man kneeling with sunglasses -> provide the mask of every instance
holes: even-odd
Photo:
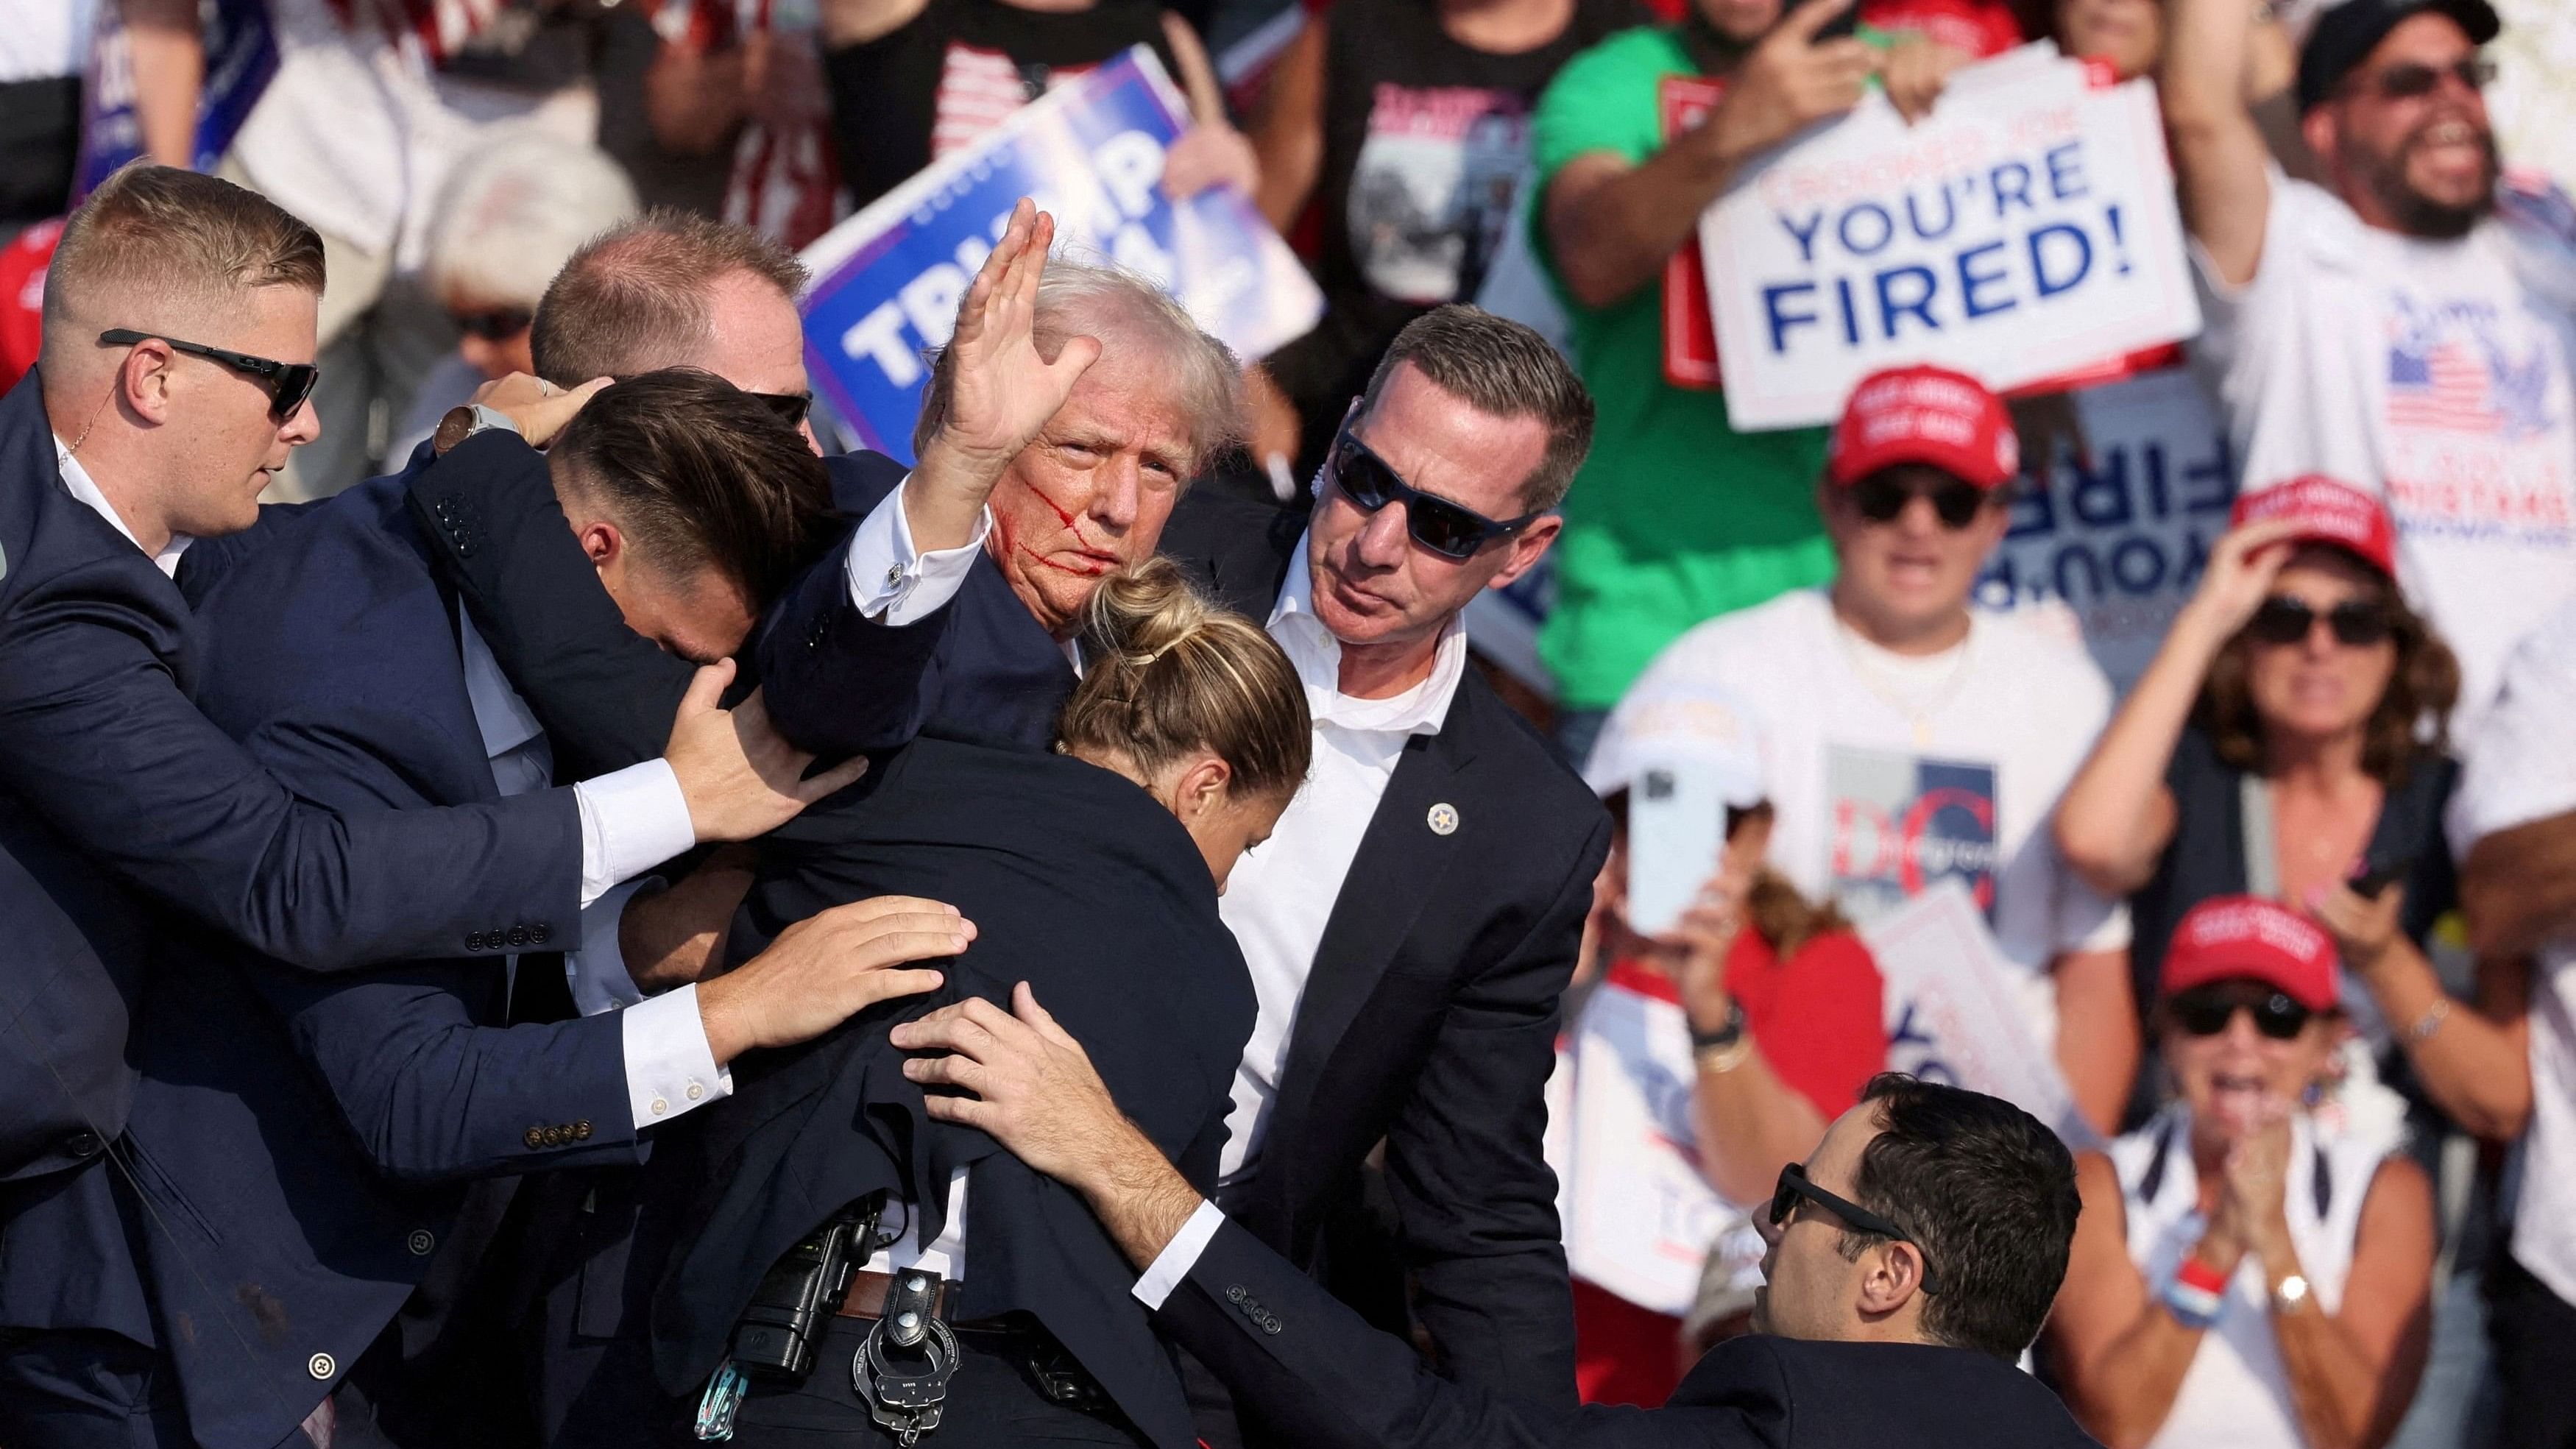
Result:
[[[1749,699],[1767,742],[1762,793],[1777,809],[1768,862],[1811,900],[1832,900],[1846,917],[1864,925],[1944,880],[1957,880],[1986,912],[2035,1045],[2054,1054],[2085,1117],[2108,1132],[2128,1095],[2137,1049],[2126,908],[2070,873],[2045,828],[2055,801],[2109,715],[2110,689],[2065,620],[1971,608],[1976,581],[2009,528],[2019,448],[2001,400],[1972,378],[1936,367],[1883,371],[1858,383],[1835,431],[1817,501],[1837,558],[1832,583],[1703,622],[1666,648],[1632,687],[1601,735],[1607,749],[1647,700],[1718,687]]]
[[[972,1092],[928,1098],[932,1114],[984,1129],[1025,1162],[1080,1192],[1141,1276],[1133,1292],[1156,1310],[1156,1326],[1220,1376],[1247,1410],[1305,1449],[1501,1449],[1505,1446],[1871,1446],[1875,1449],[2091,1445],[2060,1403],[2013,1363],[2038,1332],[2066,1268],[2079,1206],[2069,1152],[2039,1121],[2001,1099],[1888,1073],[1873,1080],[1807,1159],[1784,1170],[1764,1221],[1766,1285],[1755,1300],[1756,1335],[1725,1342],[1701,1360],[1663,1408],[1541,1406],[1442,1381],[1395,1339],[1376,1332],[1195,1192],[1115,1106],[1081,1050],[1022,986],[1010,1012],[976,999],[895,1029],[895,1045],[927,1054],[906,1064],[907,1076]]]
[[[2164,959],[2158,1002],[2160,1045],[2177,1097],[2159,1116],[2077,1167],[2085,1209],[2050,1342],[2070,1404],[2089,1428],[2112,1444],[2294,1446],[2382,1443],[2406,1411],[2426,1360],[2435,1230],[2427,1175],[2401,1149],[2403,1125],[2356,1110],[2310,1112],[2344,1035],[2336,943],[2309,919],[2269,899],[2243,895],[2209,899],[2184,916]]]

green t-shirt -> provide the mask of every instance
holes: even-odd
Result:
[[[1718,393],[1675,388],[1664,380],[1660,278],[1606,309],[1585,308],[1565,293],[1532,208],[1535,250],[1571,317],[1576,365],[1596,403],[1594,446],[1564,505],[1565,532],[1555,551],[1558,593],[1539,643],[1568,708],[1609,707],[1661,648],[1696,622],[1829,579],[1833,560],[1812,497],[1824,460],[1825,434],[1820,428],[1737,434]],[[1532,154],[1542,189],[1570,159],[1607,151],[1641,163],[1663,147],[1658,91],[1662,76],[1697,74],[1671,26],[1623,31],[1569,61],[1547,88],[1535,116]]]

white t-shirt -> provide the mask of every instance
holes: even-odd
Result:
[[[2368,226],[2338,197],[2275,171],[2265,246],[2257,275],[2241,289],[2218,285],[2204,255],[2199,266],[2206,326],[2192,353],[2219,402],[2249,491],[2314,471],[2384,493],[2398,528],[2400,580],[2458,654],[2465,679],[2455,724],[2472,730],[2514,645],[2576,586],[2576,406],[2567,359],[2576,355],[2576,254],[2527,218],[2537,205],[2518,206],[2456,241],[2423,240]]]
[[[2058,615],[1973,612],[1970,635],[1958,648],[1930,657],[1902,657],[1870,645],[1838,623],[1822,590],[1802,590],[1698,625],[1660,653],[1631,692],[1704,682],[1728,687],[1760,715],[1767,797],[1777,811],[1769,861],[1812,899],[1830,898],[1862,924],[1944,877],[1960,877],[1984,906],[2003,956],[2024,971],[2018,984],[2028,1023],[2043,1050],[2053,1049],[2057,1028],[2051,961],[2064,953],[2125,948],[2130,938],[2126,906],[2098,896],[2065,865],[2046,822],[2107,719],[2112,696],[2103,675],[2077,642],[2046,622]],[[1604,732],[1621,729],[1624,703]]]
[[[2576,602],[2561,607],[2528,636],[2505,668],[2502,688],[2466,753],[2463,781],[2452,802],[2449,824],[2455,854],[2462,856],[2484,835],[2576,809],[2576,748],[2571,748],[2570,721],[2576,719]],[[2513,1257],[2561,1299],[2576,1304],[2576,939],[2563,938],[2547,943],[2539,954],[2531,987],[2529,1049],[2533,1097],[2511,1239]]]

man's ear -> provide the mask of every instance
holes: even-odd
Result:
[[[1516,581],[1536,565],[1562,530],[1563,524],[1561,516],[1553,513],[1528,526],[1513,538],[1511,556],[1503,568],[1488,581],[1487,588],[1501,589]]]
[[[575,525],[577,541],[595,566],[605,572],[619,568],[625,551],[622,534],[615,524],[605,519],[593,519]]]
[[[2338,120],[2339,109],[2336,103],[2314,106],[2298,120],[2301,137],[2316,160],[2331,173],[2338,171],[2337,156],[2340,129]]]
[[[120,364],[116,377],[116,387],[123,406],[148,423],[157,425],[168,421],[170,409],[170,389],[176,362],[176,353],[159,338],[148,338],[134,345]]]
[[[1890,1241],[1878,1244],[1867,1256],[1868,1267],[1861,1277],[1857,1307],[1864,1319],[1877,1320],[1900,1311],[1920,1293],[1924,1263],[1920,1249],[1910,1242]]]

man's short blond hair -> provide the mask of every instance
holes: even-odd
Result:
[[[177,329],[205,318],[227,318],[245,313],[257,290],[285,285],[320,294],[326,278],[322,242],[313,229],[264,197],[232,183],[186,170],[137,162],[114,172],[67,220],[48,268],[42,307],[46,350],[87,347],[96,340],[90,328]]]

